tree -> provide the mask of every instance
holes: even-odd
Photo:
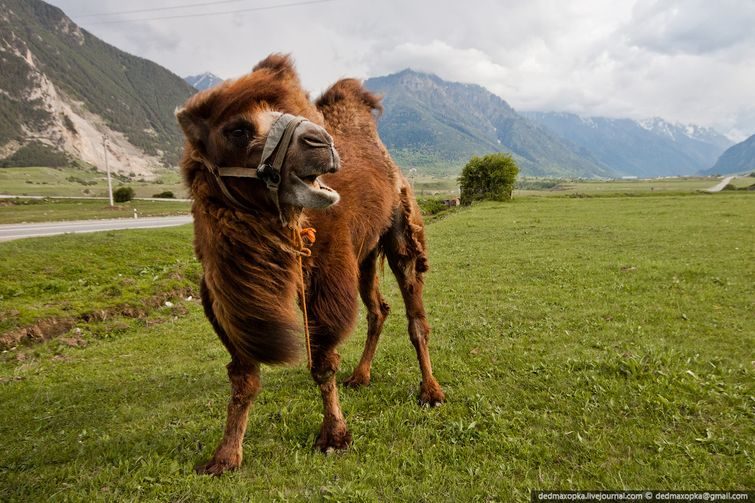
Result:
[[[511,199],[515,181],[519,172],[519,168],[510,154],[495,153],[480,157],[476,156],[472,157],[463,170],[459,180],[461,192],[461,201],[463,205],[468,205],[477,200],[485,200],[506,201]]]
[[[114,191],[113,195],[115,202],[127,202],[133,199],[135,195],[134,189],[130,187],[121,187]]]

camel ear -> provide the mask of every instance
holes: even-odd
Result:
[[[273,53],[254,66],[253,71],[265,68],[274,71],[282,76],[286,76],[292,78],[298,78],[293,61],[290,55],[279,53]]]
[[[204,145],[207,139],[208,132],[208,128],[205,120],[198,116],[190,110],[184,107],[176,109],[175,114],[177,120],[189,142],[196,146],[200,146]]]

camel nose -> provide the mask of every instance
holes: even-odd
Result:
[[[301,131],[299,136],[302,141],[310,146],[317,147],[333,147],[333,139],[324,128],[310,122],[301,123]]]

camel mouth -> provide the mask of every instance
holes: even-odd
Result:
[[[319,179],[319,175],[314,174],[305,176],[300,176],[292,173],[292,192],[293,198],[291,202],[299,206],[307,208],[324,208],[337,203],[340,199],[340,195],[333,189],[326,185]]]
[[[319,179],[319,175],[310,175],[308,176],[299,177],[301,181],[302,181],[312,189],[315,190],[319,190],[327,192],[335,192],[333,189],[323,183]]]

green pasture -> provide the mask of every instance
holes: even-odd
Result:
[[[96,170],[77,167],[51,168],[47,167],[12,167],[8,168],[0,168],[0,194],[41,196],[94,197],[107,197],[107,178],[105,174]],[[151,197],[155,194],[165,191],[172,191],[176,198],[186,198],[186,192],[177,170],[162,169],[153,180],[146,180],[139,176],[113,174],[112,179],[113,191],[122,186],[128,186],[134,189],[137,197]]]
[[[511,203],[486,203],[451,213],[428,226],[431,267],[425,297],[432,328],[431,350],[435,372],[449,400],[437,410],[417,407],[416,396],[420,377],[395,283],[386,267],[383,290],[393,310],[386,324],[368,388],[341,391],[341,402],[355,442],[347,453],[325,456],[311,449],[321,418],[321,401],[302,361],[298,366],[263,369],[263,389],[251,410],[242,470],[216,478],[194,475],[192,466],[207,459],[221,436],[229,391],[224,366],[229,359],[190,291],[201,270],[193,258],[190,227],[66,236],[0,243],[0,335],[46,318],[68,317],[76,321],[71,331],[47,342],[6,347],[0,356],[0,501],[529,501],[530,489],[753,489],[755,442],[755,383],[753,376],[755,309],[755,199],[748,193],[656,197],[518,198]],[[365,331],[364,312],[355,333],[343,347],[340,380],[348,376],[361,354]],[[136,318],[130,306],[144,306]]]
[[[681,177],[646,179],[586,180],[573,180],[520,177],[518,183],[522,186],[514,191],[514,197],[533,196],[596,196],[682,194],[695,193],[716,186],[723,177]],[[450,176],[445,177],[420,175],[413,179],[415,193],[420,197],[444,197],[458,196],[458,177]],[[755,177],[739,176],[730,183],[737,188],[743,188],[755,184]]]
[[[104,219],[113,218],[133,218],[135,209],[138,217],[178,215],[190,213],[190,203],[185,201],[159,200],[134,200],[123,203],[117,203],[111,208],[107,199],[54,199],[0,199],[0,224],[25,223],[71,220]]]

